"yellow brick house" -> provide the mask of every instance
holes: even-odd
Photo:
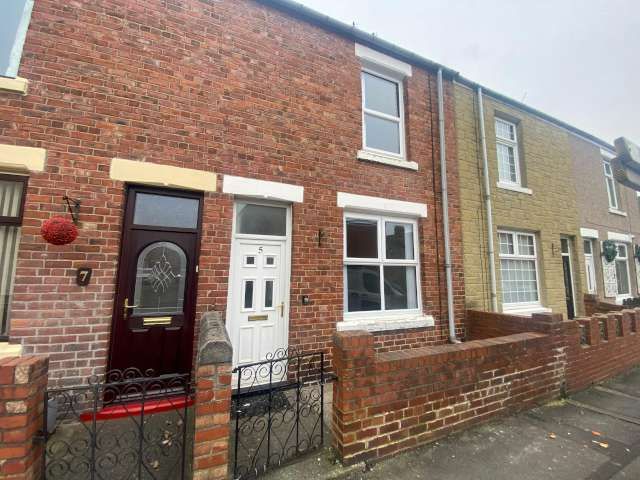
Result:
[[[460,179],[466,308],[501,311],[527,315],[535,312],[552,311],[571,318],[584,314],[583,287],[585,265],[573,168],[570,135],[582,135],[581,131],[527,106],[462,78],[455,84],[455,119]]]

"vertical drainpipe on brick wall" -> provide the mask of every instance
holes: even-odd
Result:
[[[490,284],[490,291],[492,311],[497,312],[498,308],[496,286],[495,256],[493,230],[492,207],[490,192],[490,183],[488,161],[486,138],[482,88],[479,85],[477,89],[478,109],[483,165],[483,170],[484,190],[483,197],[486,211],[487,243],[489,262]]]
[[[449,338],[451,343],[460,343],[460,340],[456,337],[453,295],[451,255],[450,244],[448,197],[447,170],[446,161],[445,125],[444,110],[444,95],[442,73],[442,69],[440,68],[437,75],[438,103],[439,125],[440,158],[443,222],[444,238],[445,260],[446,285],[447,293],[447,304],[449,332]]]

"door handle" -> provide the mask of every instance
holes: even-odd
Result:
[[[281,303],[278,307],[279,311],[280,309],[280,315],[282,319],[284,315],[284,310],[285,304],[286,303],[282,302]]]
[[[128,314],[128,312],[131,308],[132,309],[139,307],[139,305],[129,305],[128,302],[128,298],[125,298],[124,303],[124,307],[123,309],[125,318]]]

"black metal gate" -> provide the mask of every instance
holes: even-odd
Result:
[[[193,417],[191,413],[192,387],[189,374],[153,376],[151,371],[143,373],[135,369],[108,372],[101,381],[94,377],[85,385],[51,389],[46,391],[43,436],[45,443],[45,480],[116,480],[121,479],[170,480],[191,478],[192,427]]]
[[[323,405],[325,374],[323,352],[297,354],[289,350],[274,352],[267,360],[237,367],[233,371],[235,387],[232,397],[232,425],[231,462],[234,479],[245,479],[255,477],[275,466],[281,465],[300,455],[311,452],[322,446],[324,437],[323,428]]]

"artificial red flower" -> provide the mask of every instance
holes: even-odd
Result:
[[[61,216],[57,216],[49,219],[44,222],[41,228],[41,236],[49,243],[56,245],[65,245],[73,242],[78,237],[78,230],[75,224],[70,220]]]

